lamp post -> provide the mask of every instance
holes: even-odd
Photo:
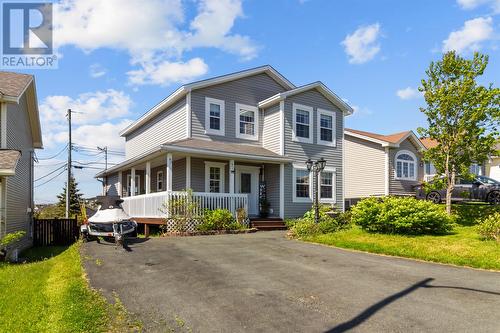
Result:
[[[319,174],[323,171],[326,165],[326,161],[323,157],[314,162],[309,158],[306,162],[306,166],[308,171],[313,173],[314,180],[313,184],[314,190],[314,203],[313,203],[315,211],[315,223],[319,223],[319,183],[318,178]]]

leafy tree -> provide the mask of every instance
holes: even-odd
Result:
[[[437,141],[438,145],[424,153],[425,159],[434,164],[438,175],[442,177],[442,186],[446,188],[446,207],[448,214],[451,214],[451,196],[454,186],[456,177],[470,178],[469,168],[472,163],[483,163],[494,150],[495,139],[498,134],[500,107],[500,89],[490,85],[486,87],[479,84],[476,79],[484,73],[488,63],[488,56],[476,52],[472,59],[466,59],[451,51],[443,55],[442,60],[431,63],[426,73],[427,79],[422,80],[419,90],[423,92],[428,107],[419,109],[427,116],[428,128],[418,128],[419,134]]]
[[[69,213],[70,217],[75,216],[80,214],[80,203],[82,200],[82,195],[79,191],[78,186],[73,176],[70,178],[69,189],[69,200],[70,198]],[[57,196],[59,200],[58,205],[65,213],[66,201],[66,195],[67,187],[65,182],[65,187],[63,188],[63,192]]]

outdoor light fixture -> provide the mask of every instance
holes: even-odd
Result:
[[[313,185],[314,191],[314,201],[313,205],[315,210],[315,223],[319,223],[319,178],[318,180],[319,175],[324,169],[326,165],[327,161],[323,158],[321,158],[314,162],[309,158],[305,163],[307,168],[308,172],[313,172],[314,181]]]

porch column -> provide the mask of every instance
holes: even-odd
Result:
[[[234,194],[235,192],[235,164],[234,160],[230,160],[229,163],[229,193]]]
[[[172,154],[170,153],[167,154],[166,169],[166,190],[168,191],[172,191]]]
[[[191,158],[190,156],[186,156],[186,181],[185,188],[186,190],[191,189]]]
[[[120,171],[119,170],[118,175],[117,191],[118,196],[122,197],[123,196],[122,179],[122,171]]]
[[[136,186],[135,181],[135,167],[131,168],[131,178],[130,183],[131,181],[130,190],[130,196],[135,196],[135,190]]]
[[[279,206],[279,215],[281,219],[284,219],[285,216],[284,211],[285,207],[284,200],[284,192],[285,194],[284,187],[284,165],[282,162],[280,165],[280,176],[279,178],[280,184]]]
[[[146,194],[150,194],[151,188],[151,163],[149,160],[146,164],[145,177],[145,192]]]

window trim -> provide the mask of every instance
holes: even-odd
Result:
[[[412,181],[416,181],[418,177],[418,160],[415,154],[412,152],[408,150],[400,150],[395,154],[394,161],[394,179],[399,180]],[[404,177],[402,173],[402,177],[398,177],[397,172],[397,168],[398,156],[405,154],[409,155],[414,158],[413,164],[414,172],[414,176],[412,177]]]
[[[336,112],[331,110],[322,109],[318,108],[317,111],[317,144],[334,147],[336,147]],[[325,141],[321,139],[321,115],[331,116],[332,118],[332,141]]]
[[[127,174],[127,185],[126,189],[127,195],[128,197],[132,196],[131,187],[131,173]],[[140,178],[141,178],[139,174],[136,174],[135,176],[136,180],[135,185],[135,189],[137,193],[134,194],[135,196],[140,195],[140,183],[141,185]]]
[[[235,103],[235,135],[238,138],[247,140],[258,141],[259,135],[259,111],[258,107],[239,103]],[[254,117],[254,135],[242,134],[240,132],[240,112],[242,108],[248,111],[253,111],[255,116]]]
[[[295,203],[311,203],[312,201],[312,188],[313,184],[312,181],[311,172],[309,172],[309,197],[305,198],[299,197],[296,196],[296,187],[297,183],[296,182],[297,170],[303,170],[307,171],[307,167],[300,165],[295,165],[294,163],[293,168],[292,177],[293,177],[292,181],[293,187],[293,200],[291,200]]]
[[[209,97],[205,97],[205,134],[221,135],[224,136],[225,134],[225,101],[223,100],[213,98]],[[210,104],[216,104],[220,106],[220,130],[211,129],[210,126]]]
[[[226,163],[219,162],[205,161],[205,191],[206,193],[210,193],[210,169],[211,167],[215,167],[220,168],[221,174],[221,178],[220,191],[217,193],[225,193],[225,167]],[[215,193],[217,192],[213,192],[211,193]]]
[[[308,106],[296,103],[293,103],[292,106],[293,110],[292,135],[292,141],[296,142],[309,143],[313,143],[314,132],[313,123],[313,107]],[[298,137],[296,135],[296,119],[297,109],[303,110],[304,111],[309,112],[309,136],[308,138]]]
[[[164,174],[163,170],[158,170],[156,174],[156,188],[157,192],[164,191],[163,187],[164,183]],[[161,180],[162,187],[160,190],[159,184]],[[160,176],[161,173],[161,178]]]
[[[336,203],[336,178],[337,180],[336,172],[336,168],[329,167],[325,167],[325,169],[321,172],[325,172],[332,173],[332,198],[322,198],[321,195],[321,178],[319,178],[319,189],[318,187],[319,193],[319,199],[321,203]]]

